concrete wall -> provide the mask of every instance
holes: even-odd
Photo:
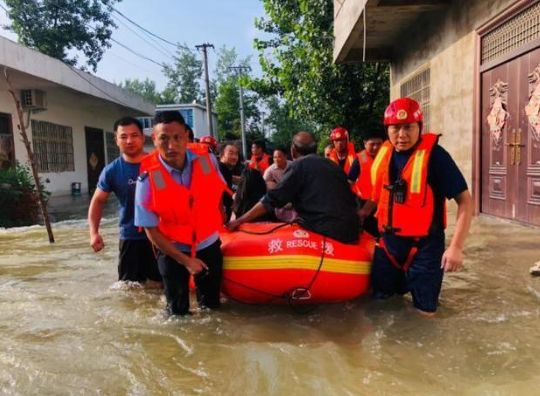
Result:
[[[58,87],[46,89],[48,106],[48,110],[32,115],[32,119],[49,122],[72,127],[73,131],[74,159],[75,171],[71,172],[49,173],[40,173],[44,179],[48,178],[51,182],[46,185],[47,189],[55,195],[61,195],[70,194],[71,182],[82,182],[83,193],[88,191],[85,133],[85,126],[101,129],[105,132],[111,132],[115,121],[119,118],[126,115],[126,110],[122,107],[93,99],[85,95],[66,89]],[[13,129],[15,145],[15,158],[22,163],[27,162],[27,154],[17,127],[19,123],[13,101],[6,91],[0,90],[0,112],[12,114]],[[29,127],[27,133],[31,140],[31,131]]]
[[[471,183],[473,165],[472,161],[474,81],[476,29],[499,14],[510,5],[514,4],[516,0],[460,0],[452,3],[451,7],[438,19],[420,22],[418,27],[412,28],[407,40],[395,46],[404,49],[396,55],[391,67],[391,95],[393,99],[400,96],[400,84],[427,64],[431,68],[430,89],[430,114],[431,131],[444,134],[440,144],[451,153],[467,179],[470,187]]]

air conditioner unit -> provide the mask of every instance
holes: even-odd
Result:
[[[21,106],[26,110],[32,110],[33,112],[46,111],[47,107],[46,93],[44,91],[33,89],[27,90],[21,90]]]

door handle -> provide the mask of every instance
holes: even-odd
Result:
[[[514,128],[511,132],[510,138],[510,142],[505,144],[505,145],[510,147],[510,165],[515,165],[516,159],[516,131]]]

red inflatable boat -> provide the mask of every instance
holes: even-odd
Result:
[[[372,257],[375,241],[369,234],[363,233],[358,243],[353,245],[345,244],[301,228],[297,225],[291,225],[280,223],[253,223],[242,225],[238,231],[221,233],[224,263],[222,289],[224,293],[236,300],[247,303],[272,304],[282,304],[286,303],[307,304],[326,303],[350,300],[360,296],[368,290]]]

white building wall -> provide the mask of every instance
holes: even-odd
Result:
[[[73,131],[74,165],[75,171],[54,173],[40,173],[41,178],[51,180],[46,186],[47,190],[56,195],[63,195],[71,193],[71,182],[81,182],[83,193],[88,191],[86,149],[85,134],[85,127],[91,127],[103,130],[104,132],[112,132],[114,123],[118,118],[128,115],[121,111],[119,107],[114,105],[106,106],[104,102],[92,104],[83,94],[75,94],[71,91],[59,88],[47,90],[48,110],[32,115],[31,119],[72,127]],[[0,90],[0,112],[11,114],[12,118],[15,147],[15,157],[19,162],[24,163],[28,161],[27,154],[18,129],[19,123],[13,101],[7,92]],[[32,137],[30,125],[27,130],[30,141]],[[104,134],[104,147],[106,152],[106,143]]]

